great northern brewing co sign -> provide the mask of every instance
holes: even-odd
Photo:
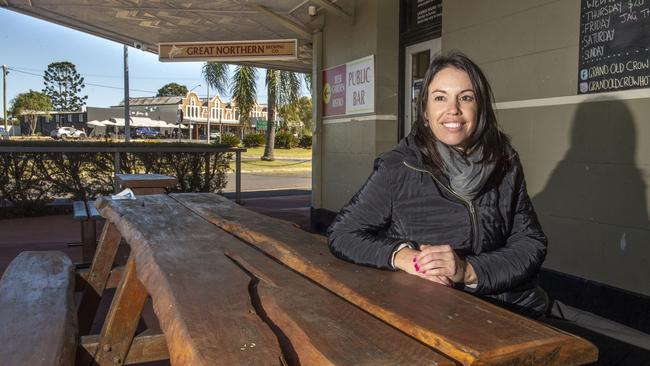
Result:
[[[322,93],[323,117],[348,114],[370,113],[374,112],[374,54],[348,63],[324,70],[322,71],[324,85]]]
[[[158,51],[159,55],[159,61],[167,62],[184,61],[244,61],[267,60],[297,60],[297,39],[286,39],[284,40],[268,40],[254,41],[200,42],[160,43]]]

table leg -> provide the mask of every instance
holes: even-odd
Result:
[[[91,219],[81,221],[82,244],[83,242],[82,251],[83,263],[91,263],[96,249],[96,220],[92,219]]]
[[[80,335],[85,335],[89,333],[103,293],[108,280],[111,269],[114,263],[117,252],[121,239],[121,235],[114,224],[107,221],[104,226],[88,275],[86,276],[87,282],[84,288],[78,311],[79,329]]]
[[[94,357],[95,364],[103,365],[123,365],[132,343],[145,301],[148,295],[145,288],[137,277],[136,272],[136,266],[134,258],[130,257],[127,263],[125,272],[117,289],[101,332],[97,352]]]

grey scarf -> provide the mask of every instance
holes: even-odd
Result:
[[[469,202],[473,200],[482,188],[490,176],[495,167],[494,163],[478,163],[483,157],[482,149],[475,149],[469,156],[465,156],[454,148],[447,145],[437,140],[436,146],[445,167],[444,171],[449,178],[452,190]]]

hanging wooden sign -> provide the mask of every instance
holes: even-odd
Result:
[[[207,42],[189,42],[167,43],[160,43],[158,52],[159,56],[159,61],[166,62],[201,61],[238,61],[275,60],[284,61],[297,59],[297,39],[279,40],[241,41]]]

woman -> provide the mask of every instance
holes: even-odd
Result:
[[[383,154],[375,161],[374,170],[362,188],[341,211],[328,230],[330,250],[338,257],[359,264],[385,269],[401,270],[442,285],[453,286],[487,298],[528,316],[536,317],[545,313],[548,303],[547,295],[536,285],[536,277],[546,254],[546,241],[527,193],[521,164],[506,135],[499,131],[492,105],[492,93],[486,78],[477,65],[459,52],[435,58],[428,69],[418,101],[418,117],[410,135],[391,151]]]

